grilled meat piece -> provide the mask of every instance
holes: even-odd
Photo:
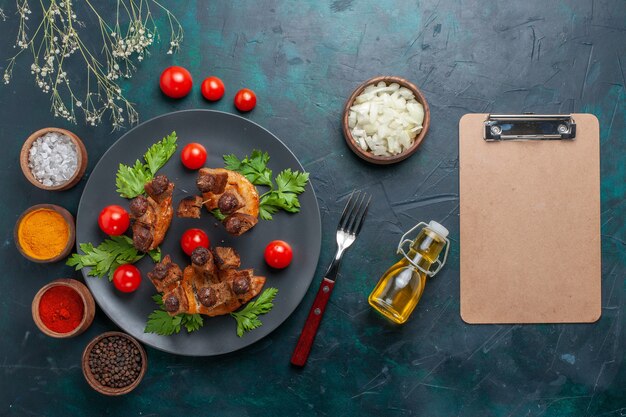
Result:
[[[158,175],[152,180],[145,184],[144,188],[147,194],[156,201],[159,202],[168,197],[166,193],[169,189],[170,183],[169,179],[164,175]]]
[[[218,268],[218,278],[220,282],[223,281],[227,281],[232,280],[238,276],[238,272],[240,272],[236,269],[231,269],[219,270]]]
[[[154,238],[153,232],[149,226],[143,223],[139,222],[135,222],[133,225],[133,244],[136,249],[142,252],[147,252],[151,250],[152,245]]]
[[[178,310],[167,312],[173,315],[182,313],[193,314],[201,314],[209,316],[214,316],[227,314],[236,310],[260,293],[265,283],[265,277],[252,276],[252,270],[242,271],[240,277],[212,284],[204,282],[195,272],[193,267],[189,266],[184,269],[182,285],[162,295],[164,300],[172,299],[174,305],[174,299],[178,300],[180,306]],[[237,278],[241,281],[248,280],[247,290],[242,282],[235,284]],[[235,287],[241,293],[235,293]]]
[[[201,304],[206,307],[210,307],[214,306],[217,302],[217,294],[214,288],[208,287],[203,287],[197,290],[197,297],[200,303]]]
[[[152,272],[148,273],[148,277],[159,291],[163,293],[162,297],[165,310],[171,315],[176,315],[182,313],[194,314],[198,313],[210,316],[224,315],[233,312],[259,294],[265,283],[265,277],[254,276],[253,269],[238,270],[241,260],[233,248],[220,247],[210,251],[205,248],[196,248],[192,253],[192,264],[181,271],[180,267],[171,261],[170,256],[165,256],[161,262],[157,264]],[[218,269],[218,258],[221,263],[223,270]]]
[[[202,168],[199,173],[196,183],[199,190],[203,193],[222,194],[225,190],[228,180],[228,173],[221,169]]]
[[[213,256],[210,250],[204,247],[197,247],[192,251],[191,258],[192,264],[199,266],[204,266],[208,263],[213,263]]]
[[[215,259],[215,263],[220,270],[234,269],[239,268],[241,263],[239,255],[235,249],[228,247],[215,247],[213,250],[214,257]]]
[[[230,234],[241,235],[258,223],[259,205],[259,195],[253,184],[244,176],[236,172],[220,168],[201,168],[197,180],[198,189],[202,192],[202,197],[205,207],[210,211],[217,209],[223,214],[228,216],[239,215],[229,221],[227,217],[223,223]]]
[[[160,175],[145,184],[144,188],[148,196],[139,196],[130,201],[130,216],[132,221],[133,239],[133,244],[138,251],[147,252],[156,248],[163,240],[168,230],[173,216],[172,199],[174,185],[165,175]]]
[[[180,308],[180,302],[179,297],[173,294],[169,294],[167,298],[163,301],[166,311],[173,313],[177,312]]]
[[[202,205],[202,197],[198,196],[189,196],[182,199],[179,203],[177,210],[177,217],[184,218],[200,218]]]
[[[217,294],[218,303],[210,308],[199,307],[198,312],[209,316],[214,316],[228,314],[236,310],[260,293],[266,281],[265,277],[253,276],[250,280],[250,286],[249,290],[242,294],[238,295],[234,293],[231,286],[232,284],[228,282],[222,282],[213,286]]]
[[[209,249],[203,247],[195,248],[191,254],[192,266],[196,274],[203,277],[203,278],[212,283],[219,282],[219,277],[218,275],[214,257],[212,253]]]
[[[250,215],[242,213],[235,213],[230,215],[225,219],[224,219],[223,223],[227,232],[233,235],[238,236],[248,231],[258,223],[258,219]]]
[[[176,263],[172,262],[170,256],[166,255],[154,268],[153,271],[147,274],[148,277],[159,292],[162,292],[171,287],[175,287],[182,279],[182,272],[180,268]]]
[[[173,316],[178,314],[185,313],[190,309],[189,297],[184,288],[183,285],[180,285],[164,293],[162,297],[165,309],[169,314]]]
[[[218,208],[223,215],[228,215],[243,207],[245,205],[245,201],[243,199],[237,192],[233,190],[234,191],[227,191],[222,194],[218,201]]]
[[[145,196],[141,195],[131,200],[130,205],[130,212],[134,217],[138,218],[144,215],[148,209],[149,205],[148,199]]]
[[[250,290],[251,282],[252,277],[253,279],[253,270],[249,269],[248,270],[238,271],[237,275],[231,282],[231,286],[234,293],[238,296],[244,295],[246,293]]]

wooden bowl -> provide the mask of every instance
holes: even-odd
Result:
[[[86,171],[88,160],[86,148],[81,140],[73,133],[64,129],[52,127],[48,127],[39,130],[31,134],[24,143],[20,155],[20,165],[23,173],[30,183],[41,189],[51,191],[57,191],[69,189],[78,183]],[[32,145],[35,140],[50,132],[56,132],[68,136],[76,146],[77,154],[77,169],[73,176],[66,182],[56,186],[45,186],[34,177],[29,167],[29,152]]]
[[[358,86],[347,100],[343,111],[342,126],[345,139],[351,150],[361,158],[371,163],[382,165],[397,163],[411,156],[417,149],[423,140],[429,129],[430,123],[430,113],[429,106],[423,94],[418,87],[404,78],[393,76],[379,76],[370,79]],[[412,91],[417,101],[423,105],[424,113],[423,127],[421,131],[415,138],[412,146],[401,153],[393,156],[377,156],[368,151],[365,151],[361,148],[352,135],[348,121],[350,108],[357,96],[359,96],[367,86],[381,82],[382,81],[387,84],[396,83]]]
[[[145,351],[141,344],[136,339],[125,333],[114,331],[106,332],[93,339],[86,347],[82,356],[82,368],[84,377],[93,389],[102,394],[110,396],[117,396],[127,394],[137,387],[143,378],[147,369],[147,356]],[[106,387],[96,380],[89,366],[89,355],[94,346],[101,340],[110,336],[116,336],[124,338],[132,342],[137,348],[140,353],[142,362],[141,369],[137,378],[134,382],[127,386],[122,388],[116,388]]]
[[[70,338],[78,335],[82,333],[92,324],[95,313],[95,303],[93,297],[87,287],[79,281],[72,279],[58,279],[43,286],[36,294],[31,305],[32,316],[35,323],[40,330],[48,336],[56,338]],[[78,293],[83,302],[84,310],[83,318],[80,324],[72,331],[65,333],[59,333],[47,328],[41,319],[39,312],[39,304],[44,293],[55,286],[65,286],[72,289]]]
[[[64,208],[60,206],[52,204],[38,204],[29,208],[21,214],[16,223],[14,230],[14,238],[15,244],[19,252],[26,258],[33,262],[40,263],[52,263],[57,262],[67,257],[75,246],[75,223],[74,218],[71,213]],[[20,224],[27,214],[39,209],[50,209],[60,214],[64,218],[68,225],[69,229],[69,235],[67,244],[61,252],[55,257],[47,259],[40,259],[32,257],[26,253],[20,244],[19,239],[18,232]]]

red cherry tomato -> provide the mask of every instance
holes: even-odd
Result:
[[[255,107],[257,99],[255,94],[252,90],[244,88],[244,89],[239,90],[236,94],[234,99],[234,103],[237,109],[242,112],[246,112],[250,111]]]
[[[292,249],[290,245],[284,241],[280,240],[274,240],[266,246],[264,254],[265,260],[268,265],[273,268],[280,269],[286,268],[292,261],[293,255]]]
[[[201,85],[201,92],[203,96],[206,100],[213,101],[218,101],[224,96],[225,90],[224,84],[220,78],[213,76],[204,79]]]
[[[186,168],[195,170],[201,168],[204,164],[206,160],[207,156],[207,152],[203,145],[196,143],[188,143],[183,149],[181,153],[181,159],[183,164]]]
[[[122,292],[128,293],[137,290],[141,282],[141,273],[138,268],[133,265],[129,264],[125,264],[120,266],[114,271],[113,278],[113,282],[116,289]]]
[[[118,205],[109,205],[102,210],[98,219],[98,223],[101,230],[105,233],[113,236],[122,235],[128,228],[130,224],[130,220],[128,212],[122,207]]]
[[[209,239],[207,235],[203,230],[195,228],[186,230],[181,238],[180,245],[181,243],[181,247],[186,254],[190,256],[194,249],[198,247],[202,247],[209,248],[210,244]]]
[[[179,66],[172,66],[165,69],[160,76],[160,87],[163,93],[169,97],[174,98],[181,98],[187,95],[191,91],[193,82],[192,81],[192,77],[188,70]]]

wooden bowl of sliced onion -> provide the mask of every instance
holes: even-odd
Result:
[[[342,125],[346,142],[353,152],[366,161],[379,165],[391,164],[402,161],[412,155],[417,149],[423,140],[429,128],[430,122],[430,113],[428,104],[422,92],[413,84],[404,78],[392,76],[379,76],[367,80],[354,90],[344,106]]]

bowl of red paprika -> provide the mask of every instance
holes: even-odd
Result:
[[[95,313],[95,303],[92,295],[85,285],[75,279],[57,279],[41,288],[36,294],[31,305],[33,319],[38,328],[46,335],[56,338],[68,338],[76,336],[84,332],[92,324]]]

